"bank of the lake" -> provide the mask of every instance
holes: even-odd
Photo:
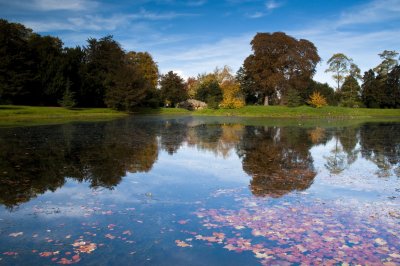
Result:
[[[47,124],[56,124],[73,121],[90,121],[107,120],[122,117],[127,115],[127,113],[117,111],[107,108],[78,108],[68,109],[60,107],[46,107],[26,106],[4,105],[0,105],[0,126],[36,125]]]
[[[260,117],[279,118],[346,118],[350,119],[357,118],[400,118],[400,109],[379,109],[357,108],[350,108],[329,106],[321,108],[314,108],[306,106],[295,107],[277,106],[247,106],[239,109],[207,109],[194,112],[197,115],[226,116]]]
[[[320,108],[314,108],[306,106],[296,107],[292,108],[283,106],[247,106],[237,109],[208,109],[192,111],[178,108],[139,108],[129,114],[131,115],[162,115],[212,116],[243,117],[281,119],[279,118],[308,119],[314,119],[367,120],[371,119],[376,120],[385,119],[400,120],[400,109],[376,109],[335,107],[331,106]],[[36,125],[47,124],[56,124],[75,121],[90,121],[105,120],[123,117],[128,115],[128,113],[116,111],[108,108],[82,108],[68,109],[60,107],[40,107],[24,106],[0,105],[0,126]]]

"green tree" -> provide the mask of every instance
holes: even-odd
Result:
[[[378,66],[374,68],[374,71],[379,75],[384,76],[386,77],[393,68],[398,65],[398,57],[399,53],[393,50],[393,51],[384,50],[382,53],[378,54],[381,58],[383,60]]]
[[[336,81],[337,85],[336,90],[340,92],[341,85],[344,81],[346,76],[349,72],[350,71],[349,69],[351,65],[352,61],[352,60],[342,53],[335,53],[327,62],[327,63],[329,67],[324,71],[327,72],[331,72],[333,73],[332,78]]]
[[[74,94],[74,98],[77,106],[83,106],[81,103],[85,101],[85,99],[82,99],[81,91],[82,85],[82,73],[84,58],[85,55],[81,47],[76,47],[74,48],[64,48],[63,51],[60,64],[61,71],[63,74],[63,80],[70,82],[69,90]]]
[[[281,32],[273,33],[257,33],[251,42],[253,54],[247,57],[244,62],[244,67],[246,72],[254,82],[255,94],[263,99],[264,105],[268,105],[273,98],[279,99],[280,96],[285,95],[289,88],[299,89],[304,89],[314,74],[316,65],[320,60],[316,47],[310,41],[302,39],[298,40]]]
[[[71,84],[70,80],[67,80],[66,87],[65,91],[64,91],[62,99],[59,102],[59,104],[63,107],[68,108],[72,108],[76,106],[76,103],[74,97],[75,97],[75,93],[70,90]]]
[[[166,74],[161,76],[160,85],[160,93],[162,102],[167,106],[175,107],[177,103],[178,103],[187,99],[188,99],[187,91],[185,89],[185,85],[184,81],[178,74],[173,72],[174,71],[170,71]]]
[[[84,47],[85,55],[85,63],[83,77],[83,84],[81,94],[82,105],[87,106],[100,107],[105,106],[105,95],[107,90],[112,90],[115,86],[116,77],[118,74],[121,78],[125,77],[127,70],[122,70],[122,74],[119,73],[123,67],[125,62],[125,54],[119,43],[113,40],[112,36],[107,36],[98,40],[94,38],[88,39],[88,45]]]
[[[337,105],[337,97],[333,88],[331,87],[326,83],[322,83],[312,80],[311,80],[309,84],[305,90],[298,91],[301,98],[302,104],[306,104],[313,92],[319,92],[327,101],[328,105],[332,106]]]
[[[113,86],[108,89],[105,96],[105,102],[107,106],[114,109],[121,110],[132,111],[135,107],[143,105],[143,103],[146,98],[151,87],[152,86],[150,82],[142,77],[140,72],[133,66],[126,65],[120,68],[113,78],[114,79],[110,82]]]
[[[290,107],[296,107],[301,105],[301,98],[298,91],[294,89],[289,89],[288,93],[287,94],[287,106]]]
[[[35,92],[33,91],[32,86],[34,83],[35,78],[34,67],[35,63],[31,55],[31,52],[28,43],[32,35],[32,30],[19,23],[10,23],[4,19],[0,19],[0,98],[0,102],[4,103],[19,104],[30,104]]]
[[[239,83],[241,92],[244,96],[246,105],[247,104],[253,104],[257,103],[257,96],[255,87],[255,83],[252,79],[250,75],[246,72],[245,68],[243,66],[241,67],[240,67],[236,74],[236,81]]]
[[[342,86],[340,93],[340,99],[341,97],[340,103],[342,106],[349,107],[360,107],[361,105],[361,97],[360,99],[361,92],[361,88],[356,79],[351,75],[350,75],[348,76],[347,76]]]
[[[48,36],[41,36],[37,34],[33,34],[29,41],[29,45],[35,64],[34,73],[35,71],[35,81],[32,85],[36,87],[33,89],[35,92],[35,103],[42,105],[56,105],[58,101],[63,95],[67,81],[62,70],[63,43],[59,38]]]
[[[392,69],[388,76],[385,95],[387,95],[387,106],[389,107],[396,108],[400,108],[400,66],[398,65]]]
[[[208,75],[199,76],[198,81],[199,81],[197,91],[196,89],[196,94],[195,99],[202,101],[207,103],[209,108],[218,108],[220,102],[221,102],[223,98],[223,94],[219,84],[217,80],[213,74],[206,74]]]
[[[156,63],[148,52],[137,52],[131,51],[126,54],[125,58],[125,62],[129,65],[136,68],[140,76],[151,86],[148,86],[145,99],[143,99],[142,105],[145,105],[155,107],[159,107],[159,97],[157,89],[159,74],[158,67]]]
[[[363,77],[363,83],[361,87],[361,97],[363,102],[366,107],[373,108],[378,108],[380,107],[381,97],[381,85],[379,81],[377,79],[373,70],[366,71]]]

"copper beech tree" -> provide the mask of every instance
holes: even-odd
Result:
[[[264,104],[268,106],[274,96],[277,100],[281,100],[286,94],[289,89],[301,90],[306,88],[315,72],[316,64],[321,60],[318,54],[317,49],[312,42],[304,39],[298,40],[282,32],[276,32],[274,33],[257,33],[251,42],[253,54],[246,58],[243,65],[246,72],[255,83],[253,87],[258,98],[262,97]]]

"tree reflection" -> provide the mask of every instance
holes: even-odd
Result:
[[[81,123],[52,126],[0,129],[0,203],[10,209],[47,191],[54,191],[66,183],[66,178],[89,183],[91,187],[105,187],[111,189],[121,182],[127,172],[133,173],[150,171],[157,160],[160,150],[164,150],[171,155],[176,154],[184,142],[190,147],[212,152],[217,156],[228,157],[234,150],[242,160],[243,170],[252,177],[249,188],[255,196],[280,197],[292,191],[302,191],[310,187],[316,175],[310,150],[313,145],[325,144],[333,140],[334,147],[324,166],[333,174],[337,174],[357,160],[359,154],[379,167],[378,175],[387,176],[393,173],[399,176],[400,138],[400,124],[391,123],[381,124],[366,124],[361,127],[350,127],[330,130],[319,127],[308,129],[297,127],[256,127],[239,124],[223,124],[215,122],[211,123],[197,118],[158,119],[145,117],[97,123]]]
[[[292,191],[297,190],[301,191],[309,188],[313,181],[316,174],[313,169],[312,159],[309,150],[311,146],[307,132],[300,128],[257,127],[247,127],[244,137],[244,141],[241,142],[238,152],[239,156],[243,158],[243,170],[252,177],[250,188],[253,194],[257,196],[261,196],[280,197]]]
[[[385,177],[391,175],[391,171],[392,169],[395,175],[400,176],[400,160],[399,162],[400,154],[400,123],[369,123],[364,125],[360,129],[360,139],[361,153],[363,157],[377,165],[378,169],[377,176]]]
[[[70,124],[58,126],[4,129],[0,131],[0,203],[10,208],[21,203],[28,201],[32,198],[49,190],[54,191],[65,183],[67,176],[80,182],[89,181],[92,187],[100,187],[112,188],[118,184],[127,171],[132,172],[145,172],[150,170],[158,155],[156,131],[152,124],[144,123],[129,123],[121,121],[107,123],[79,124]]]

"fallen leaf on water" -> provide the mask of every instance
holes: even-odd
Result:
[[[59,264],[66,265],[75,263],[74,262],[74,261],[66,259],[67,258],[61,258],[60,261],[56,262]]]
[[[125,235],[132,235],[131,231],[129,230],[124,231],[122,234]]]
[[[270,256],[264,253],[255,253],[255,257],[262,259],[265,259],[272,258],[272,256]]]
[[[73,256],[72,259],[73,261],[77,262],[81,259],[80,258],[79,254],[77,254]]]
[[[176,245],[179,247],[191,247],[193,246],[183,241],[179,240],[175,240]]]
[[[230,250],[228,251],[233,251],[237,249],[236,247],[231,244],[227,244],[229,245],[225,245],[223,248]]]
[[[17,232],[15,233],[10,233],[9,236],[14,237],[22,236],[23,234],[23,232]]]
[[[77,247],[81,246],[86,244],[86,242],[82,241],[78,242],[74,242],[72,245],[72,246]]]
[[[48,257],[53,255],[53,252],[42,252],[38,254],[40,255],[38,256],[43,257]]]
[[[71,238],[71,235],[68,235],[64,238],[68,239]]]
[[[4,252],[3,255],[14,256],[18,255],[18,253],[17,252],[7,251],[9,252]]]
[[[113,224],[109,224],[108,227],[109,230],[113,230],[113,228],[117,225]]]
[[[90,244],[80,246],[77,250],[78,251],[82,253],[88,253],[88,254],[95,250],[97,247],[98,246],[94,243],[88,243]]]
[[[377,238],[375,239],[375,243],[376,243],[380,245],[385,245],[388,243],[386,241],[381,238]]]
[[[115,236],[114,236],[110,234],[106,234],[105,237],[111,239],[115,239]]]
[[[179,220],[178,223],[184,225],[182,224],[187,224],[189,220]]]

